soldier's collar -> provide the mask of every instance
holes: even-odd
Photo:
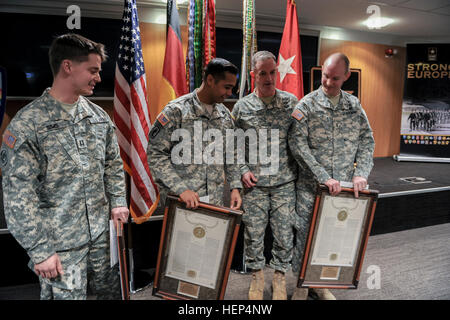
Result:
[[[349,96],[351,94],[346,93],[345,91],[341,90],[341,98],[339,104],[343,105],[342,106],[342,109],[347,110],[352,108],[352,105],[350,101]]]
[[[82,96],[80,96],[80,100],[77,106],[77,109],[75,115],[74,122],[76,123],[87,117],[95,117],[95,115],[92,110],[93,109],[89,108],[89,103],[88,99]]]
[[[56,100],[53,96],[51,96],[49,92],[51,88],[47,88],[41,96],[42,100],[44,103],[45,108],[46,108],[49,115],[49,118],[53,120],[63,120],[72,121],[72,116],[62,107],[60,102]]]
[[[330,101],[326,94],[324,92],[322,86],[320,86],[318,90],[320,99],[324,102],[324,106],[333,110],[339,110],[337,109],[346,110],[351,109],[352,105],[349,100],[346,92],[341,89],[340,92],[340,99],[338,103],[335,107],[332,106]]]
[[[275,89],[275,93],[273,97],[273,98],[269,104],[265,104],[264,100],[260,97],[258,96],[256,92],[256,87],[252,93],[253,94],[261,101],[264,108],[270,109],[278,107],[279,108],[283,108],[282,103],[280,103],[280,99],[281,99],[279,92],[279,89]]]
[[[192,93],[193,97],[193,102],[194,100],[193,106],[194,112],[198,118],[199,117],[204,116],[210,119],[214,119],[219,118],[224,116],[222,112],[218,109],[219,104],[215,103],[211,106],[213,106],[212,110],[212,114],[208,114],[210,113],[203,107],[201,102],[198,97],[197,93],[197,89]]]

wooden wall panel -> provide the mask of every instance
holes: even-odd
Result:
[[[406,48],[367,43],[335,40],[322,39],[320,50],[320,65],[331,54],[335,52],[341,52],[347,55],[350,61],[350,67],[361,69],[362,80],[361,97],[361,103],[368,116],[373,131],[376,144],[374,156],[379,157],[391,156],[400,152],[400,133],[402,105],[404,81],[404,74],[406,59]],[[388,48],[394,48],[399,52],[391,58],[385,58],[384,50]]]
[[[322,39],[320,51],[320,65],[329,54],[340,51],[348,55],[352,68],[357,68],[362,70],[361,102],[369,118],[370,123],[373,129],[376,143],[375,157],[391,156],[399,153],[401,110],[403,94],[405,61],[406,57],[406,47],[392,47],[398,50],[397,55],[389,59],[384,57],[384,50],[389,47],[385,45],[346,41]],[[148,23],[141,23],[140,26],[144,60],[146,71],[150,115],[153,122],[157,115],[160,87],[162,79],[162,68],[164,60],[165,44],[165,25]],[[7,101],[7,112],[1,130],[1,134],[17,110],[30,101]],[[112,116],[112,101],[93,101],[101,106]],[[181,26],[181,30],[183,42],[183,50],[185,55],[187,44],[187,26]]]

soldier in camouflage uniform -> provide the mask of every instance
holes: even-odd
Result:
[[[237,127],[247,131],[254,130],[259,138],[261,130],[267,131],[267,150],[270,154],[275,146],[278,151],[276,158],[277,163],[274,171],[267,168],[275,164],[263,164],[260,157],[254,164],[251,160],[251,152],[256,154],[257,150],[249,151],[251,147],[246,139],[246,163],[241,166],[241,172],[244,188],[243,202],[245,230],[244,236],[245,246],[245,262],[247,267],[253,269],[252,280],[249,292],[249,300],[259,300],[263,298],[264,281],[263,270],[265,265],[264,248],[264,236],[269,219],[273,235],[272,258],[269,264],[275,271],[272,284],[274,300],[286,300],[285,272],[289,270],[292,253],[294,232],[293,225],[295,218],[295,180],[297,176],[296,163],[289,150],[287,141],[288,133],[292,123],[291,112],[298,101],[295,96],[289,93],[275,88],[276,74],[276,58],[272,53],[265,51],[259,51],[252,58],[252,72],[255,78],[255,91],[238,101],[235,105],[232,112]],[[260,139],[258,143],[258,148],[264,147],[265,142]],[[272,136],[273,131],[276,135]]]
[[[355,196],[358,197],[358,192],[367,186],[367,180],[373,164],[374,141],[371,128],[366,115],[359,101],[356,97],[341,90],[342,84],[350,77],[349,60],[344,54],[336,53],[327,58],[322,68],[322,86],[301,99],[292,114],[294,121],[293,129],[289,136],[289,146],[299,165],[299,176],[296,184],[297,190],[297,219],[296,224],[297,238],[293,256],[292,267],[294,272],[299,272],[301,265],[309,227],[317,184],[325,184],[329,189],[331,195],[336,195],[342,190],[339,181],[353,181]],[[314,289],[315,293],[322,299],[335,299],[328,289]],[[308,293],[306,289],[296,288],[293,299],[306,299]]]
[[[95,84],[100,81],[101,62],[106,58],[103,45],[74,34],[67,34],[54,39],[49,53],[54,79],[52,86],[38,98],[20,110],[12,120],[4,133],[0,156],[3,179],[4,205],[8,229],[27,252],[31,259],[29,266],[39,277],[41,288],[41,299],[86,299],[88,276],[92,279],[90,283],[98,299],[120,299],[120,286],[117,268],[110,268],[109,239],[109,226],[110,212],[113,219],[126,222],[128,217],[126,205],[123,169],[113,124],[106,112],[81,95],[92,95]]]
[[[202,85],[195,91],[171,101],[158,116],[150,132],[147,152],[149,165],[152,175],[159,187],[162,200],[160,204],[164,205],[166,195],[170,193],[180,196],[181,200],[186,203],[187,208],[197,208],[199,201],[208,202],[215,205],[223,205],[224,185],[226,178],[230,186],[231,194],[231,209],[238,209],[241,204],[240,190],[242,186],[239,174],[239,168],[233,159],[228,163],[226,155],[226,133],[234,131],[234,125],[230,112],[222,103],[230,94],[236,83],[238,69],[233,64],[223,59],[215,58],[206,66]]]

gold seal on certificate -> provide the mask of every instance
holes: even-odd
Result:
[[[332,253],[329,258],[330,262],[331,261],[337,260],[338,255],[336,253]]]
[[[193,229],[193,233],[195,237],[200,239],[204,237],[206,233],[205,229],[203,227],[199,226],[198,226]]]
[[[187,276],[191,278],[195,278],[196,276],[196,271],[192,270],[190,270],[187,272]]]
[[[346,210],[342,210],[338,213],[337,217],[339,221],[345,221],[347,219],[348,215],[347,211]]]

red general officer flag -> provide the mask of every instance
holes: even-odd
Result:
[[[163,74],[160,94],[158,114],[163,109],[168,102],[178,97],[188,93],[186,80],[185,63],[182,46],[179,17],[176,5],[173,0],[168,0],[167,5],[167,30],[165,55],[163,69]]]
[[[287,0],[287,8],[286,19],[278,59],[278,74],[276,87],[281,90],[287,91],[295,95],[300,100],[304,94],[303,88],[302,61],[300,41],[296,5],[294,0]]]

